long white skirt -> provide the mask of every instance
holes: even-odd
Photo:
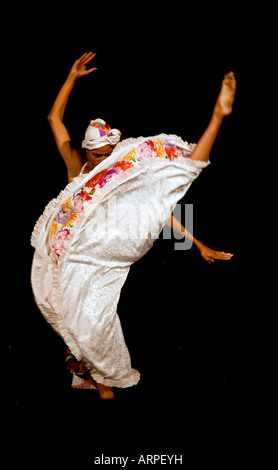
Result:
[[[46,319],[64,340],[78,361],[82,361],[95,381],[105,385],[123,388],[138,384],[140,373],[132,367],[130,357],[117,312],[117,306],[122,288],[132,264],[147,253],[170,216],[176,204],[184,195],[194,180],[208,163],[192,161],[189,156],[194,147],[175,136],[166,136],[162,134],[154,138],[177,150],[175,158],[171,159],[156,157],[152,154],[137,160],[135,165],[108,181],[95,195],[94,203],[88,206],[77,228],[72,229],[71,239],[58,262],[53,262],[53,249],[49,240],[49,234],[56,214],[64,200],[73,195],[98,173],[110,168],[126,155],[133,155],[133,150],[142,147],[146,139],[129,139],[118,145],[110,157],[105,160],[89,174],[77,176],[55,200],[50,202],[35,227],[32,238],[32,244],[35,248],[31,277],[33,291],[36,303]],[[81,380],[75,377],[73,382],[78,385]]]

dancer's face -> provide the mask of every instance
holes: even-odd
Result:
[[[89,162],[90,162],[95,166],[100,163],[109,156],[110,156],[114,148],[113,146],[109,145],[105,145],[105,146],[92,150],[87,150],[86,148],[86,156]]]

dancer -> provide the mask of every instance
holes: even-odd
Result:
[[[92,73],[96,68],[87,69],[89,62],[96,56],[91,51],[76,61],[56,99],[48,118],[58,148],[66,164],[69,184],[55,199],[50,202],[34,228],[31,242],[35,249],[31,277],[34,296],[38,306],[46,319],[64,340],[68,347],[68,364],[73,373],[73,388],[97,388],[102,399],[113,398],[113,387],[125,388],[137,384],[140,377],[139,372],[133,369],[117,313],[117,306],[121,290],[132,264],[148,251],[166,223],[193,241],[199,249],[202,257],[212,263],[215,259],[229,260],[232,254],[211,250],[193,237],[171,214],[176,204],[184,195],[194,180],[209,163],[209,155],[224,118],[231,113],[236,89],[236,81],[232,72],[226,74],[208,126],[197,145],[186,143],[179,136],[161,134],[153,137],[121,140],[119,129],[112,129],[101,119],[92,120],[86,131],[82,146],[86,152],[87,161],[84,166],[81,154],[71,146],[70,136],[63,122],[63,115],[71,92],[78,78]],[[142,218],[140,203],[147,211]]]

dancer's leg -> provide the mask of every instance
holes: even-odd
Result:
[[[228,72],[230,73],[226,74],[222,82],[222,86],[213,111],[212,117],[209,124],[204,133],[198,142],[196,147],[190,156],[192,160],[208,161],[211,150],[225,116],[231,114],[236,90],[236,81],[233,72]]]
[[[99,392],[101,399],[106,400],[112,399],[114,398],[114,394],[113,389],[114,388],[106,386],[99,383],[97,383],[97,388]]]

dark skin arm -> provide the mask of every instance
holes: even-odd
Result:
[[[217,260],[230,260],[233,254],[213,250],[206,246],[198,240],[183,226],[180,223],[172,214],[168,220],[167,225],[171,228],[177,233],[182,235],[193,242],[199,250],[202,258],[210,264]]]
[[[67,129],[63,121],[64,112],[70,95],[76,82],[81,77],[87,75],[98,69],[95,68],[87,69],[88,63],[94,58],[96,54],[91,52],[82,55],[79,59],[75,61],[67,78],[56,98],[52,108],[48,116],[48,120],[50,125],[59,151],[66,164],[69,183],[76,176],[79,174],[83,163],[81,155],[79,151],[72,147],[70,137]]]

